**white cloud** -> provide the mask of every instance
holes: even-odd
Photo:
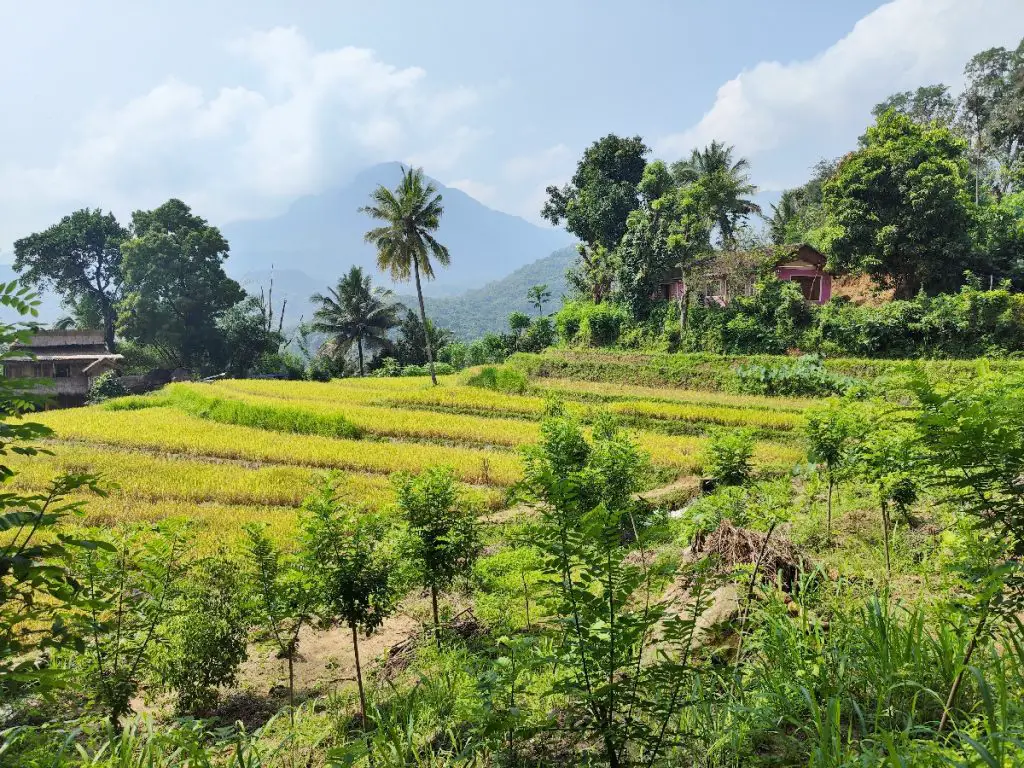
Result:
[[[870,108],[893,92],[942,81],[956,88],[961,82],[964,63],[978,51],[997,45],[1016,46],[1024,28],[1024,1],[1010,0],[894,0],[862,18],[845,37],[812,59],[790,63],[762,62],[719,87],[715,102],[695,126],[655,141],[656,152],[672,160],[716,139],[735,145],[740,154],[753,159],[755,172],[765,187],[791,186],[803,180],[807,167],[822,156],[833,156],[849,148],[870,119]]]
[[[299,194],[318,191],[358,168],[379,160],[417,160],[435,169],[449,169],[483,134],[463,121],[479,97],[471,87],[434,87],[419,67],[397,67],[380,60],[372,50],[350,47],[317,52],[295,28],[275,28],[233,41],[227,49],[256,75],[256,87],[225,87],[211,94],[172,77],[137,98],[110,109],[98,110],[73,127],[67,143],[49,166],[21,166],[15,159],[0,170],[0,242],[8,242],[81,205],[101,206],[125,215],[134,208],[158,204],[171,195],[183,198],[201,214],[217,222],[269,213]]]

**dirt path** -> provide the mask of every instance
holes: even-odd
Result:
[[[295,664],[295,684],[297,696],[304,698],[327,693],[343,685],[355,683],[355,668],[350,629],[346,627],[338,627],[323,631],[307,628],[300,633],[299,651],[300,657]],[[238,688],[252,690],[259,694],[267,694],[272,690],[287,686],[288,678],[287,661],[276,658],[276,649],[266,644],[250,647],[249,658],[241,668],[238,681]],[[398,614],[391,617],[368,639],[360,635],[360,655],[364,677],[391,648],[418,632],[421,626],[420,622],[408,615]]]

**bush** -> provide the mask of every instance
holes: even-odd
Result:
[[[522,394],[528,389],[528,377],[521,371],[509,366],[486,366],[464,379],[466,385],[515,394]]]
[[[786,361],[762,364],[741,364],[736,370],[739,390],[744,393],[774,396],[786,395],[793,396],[823,396],[846,393],[857,383],[854,379],[826,370],[820,357],[816,355],[805,355],[792,362]]]
[[[217,701],[219,687],[233,685],[240,665],[247,657],[247,615],[240,595],[242,591],[242,577],[237,565],[221,556],[202,561],[198,566],[196,575],[186,583],[184,605],[170,622],[169,640],[161,649],[157,666],[166,685],[177,694],[177,710],[183,714],[199,714],[209,710]]]
[[[544,317],[534,320],[520,340],[517,351],[532,352],[539,352],[554,344],[556,340],[556,334],[554,326],[549,318]]]
[[[113,398],[123,397],[129,393],[120,382],[116,374],[112,371],[108,371],[95,378],[90,386],[88,400],[89,404],[97,404]]]
[[[714,430],[709,433],[710,438],[703,452],[704,473],[724,485],[742,485],[750,480],[752,473],[752,459],[754,447],[753,433],[750,429],[728,430]]]
[[[555,316],[555,327],[558,338],[562,344],[569,345],[575,343],[576,337],[579,332],[583,318],[583,309],[585,305],[581,302],[566,302]]]

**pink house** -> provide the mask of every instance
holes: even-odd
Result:
[[[770,257],[775,260],[774,271],[779,280],[796,282],[807,302],[825,304],[832,296],[832,277],[825,271],[826,257],[807,243],[771,247]],[[735,295],[749,295],[752,291],[758,270],[753,265],[761,259],[752,259],[740,257],[735,265],[726,264],[724,259],[720,259],[711,269],[703,281],[703,290],[697,289],[698,297],[705,301],[723,306]],[[677,300],[683,298],[686,288],[681,276],[675,275],[661,285],[659,295],[663,300]]]

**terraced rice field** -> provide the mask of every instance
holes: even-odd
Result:
[[[553,396],[586,423],[599,408],[617,413],[657,469],[652,485],[675,483],[701,473],[701,451],[708,428],[750,427],[760,435],[754,459],[764,471],[787,471],[802,459],[802,452],[792,436],[809,401],[553,379],[537,380],[526,393],[517,395],[465,386],[455,377],[443,377],[436,388],[426,378],[352,379],[327,383],[231,380],[210,384],[176,384],[150,396],[121,399],[102,406],[42,413],[32,417],[53,428],[52,456],[12,457],[20,488],[41,489],[53,475],[68,471],[99,473],[111,488],[108,497],[89,500],[85,522],[103,524],[181,517],[192,522],[202,549],[233,545],[244,523],[266,521],[273,536],[285,540],[293,533],[298,507],[319,474],[337,472],[340,496],[369,508],[386,509],[393,503],[392,472],[415,472],[439,463],[452,467],[484,509],[498,510],[515,502],[513,490],[523,471],[519,448],[537,441],[543,416]]]

